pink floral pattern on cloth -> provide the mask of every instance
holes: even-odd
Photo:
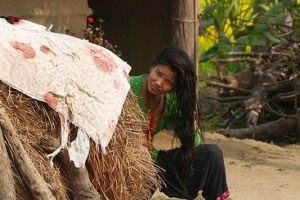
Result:
[[[45,45],[41,45],[40,50],[42,52],[46,54],[50,52],[50,48]]]
[[[106,154],[106,148],[111,139],[121,113],[123,105],[130,87],[128,80],[128,75],[131,69],[129,65],[112,52],[107,49],[84,40],[63,34],[50,32],[46,27],[26,20],[19,20],[13,17],[3,18],[0,17],[0,81],[5,83],[34,99],[48,103],[48,105],[65,118],[60,121],[62,122],[61,135],[62,141],[60,147],[48,156],[52,159],[60,150],[68,145],[69,133],[68,126],[70,122],[78,127],[77,137],[68,148],[71,160],[73,160],[76,167],[84,166],[88,154],[89,142],[91,138],[96,144]],[[17,27],[14,23],[18,23]]]
[[[58,105],[59,101],[57,98],[55,98],[53,94],[49,92],[44,95],[44,100],[51,108],[56,109]]]
[[[225,192],[220,196],[215,200],[226,200],[230,195],[230,193],[228,189],[226,192]]]
[[[102,70],[103,72],[110,73],[114,71],[116,67],[116,64],[112,58],[109,54],[96,48],[92,46],[89,46],[90,53],[94,62],[98,69]]]
[[[31,59],[35,57],[36,55],[35,50],[29,45],[22,42],[19,42],[15,41],[13,42],[9,42],[12,47],[16,49],[21,51],[23,53],[23,57],[26,59]]]

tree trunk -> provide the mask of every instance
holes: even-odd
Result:
[[[16,193],[15,189],[13,176],[12,169],[10,164],[10,160],[6,149],[5,142],[2,132],[1,127],[0,125],[0,152],[1,156],[0,169],[0,186],[1,184],[0,191],[0,199],[7,199],[12,200],[16,199]]]
[[[32,162],[18,137],[18,135],[13,126],[9,118],[6,113],[5,109],[0,102],[0,126],[2,129],[4,136],[7,140],[11,147],[14,159],[14,163],[19,173],[22,177],[22,179],[25,184],[31,191],[34,199],[43,200],[48,200],[57,199],[53,195],[48,185],[38,171]]]
[[[241,129],[221,129],[217,131],[216,132],[229,137],[235,137],[241,139],[247,138],[251,138],[263,141],[271,139],[269,138],[274,138],[281,137],[287,134],[287,133],[294,132],[298,130],[298,123],[296,119],[292,118],[280,118],[278,120],[252,127]]]

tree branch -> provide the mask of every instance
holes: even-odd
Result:
[[[244,93],[249,94],[253,93],[251,91],[241,88],[227,85],[222,83],[211,81],[207,81],[207,85],[210,86],[214,86],[221,87],[229,89],[238,91]]]
[[[4,108],[2,103],[0,101],[0,125],[7,140],[11,145],[12,150],[14,158],[14,162],[17,169],[22,177],[23,181],[31,191],[33,195],[34,199],[41,200],[52,200],[57,199],[53,195],[48,185],[39,173],[29,157],[22,144],[15,129],[14,128]]]

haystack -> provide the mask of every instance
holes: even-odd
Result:
[[[51,166],[45,152],[40,145],[41,141],[45,140],[60,139],[60,130],[61,126],[58,114],[49,107],[46,103],[35,100],[1,82],[0,83],[0,150],[3,158],[0,165],[1,184],[0,195],[0,199],[10,198],[14,198],[22,200],[37,199],[42,199],[48,196],[52,199],[75,199],[80,195],[70,187],[69,178],[59,157],[54,157],[54,167]],[[157,171],[147,153],[142,151],[144,143],[143,129],[145,124],[142,114],[137,105],[136,100],[133,94],[129,92],[127,97],[113,137],[108,146],[106,155],[96,149],[92,141],[89,156],[86,165],[90,180],[97,191],[101,199],[107,199],[111,200],[116,199],[149,199],[149,191],[158,188]],[[77,129],[74,124],[73,129]],[[7,165],[11,165],[7,169]]]

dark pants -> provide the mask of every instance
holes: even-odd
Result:
[[[175,168],[176,164],[173,159],[175,154],[180,150],[177,148],[171,150],[165,151],[159,151],[156,164],[160,167],[160,174],[165,184],[162,185],[161,192],[165,193],[167,196],[172,197],[188,199],[193,199],[197,197],[200,190],[202,190],[202,196],[207,200],[215,200],[221,195],[228,190],[226,180],[226,176],[224,163],[222,151],[220,149],[217,145],[209,144],[202,144],[196,148],[195,159],[193,165],[193,172],[188,181],[185,185],[180,179],[177,173]]]

